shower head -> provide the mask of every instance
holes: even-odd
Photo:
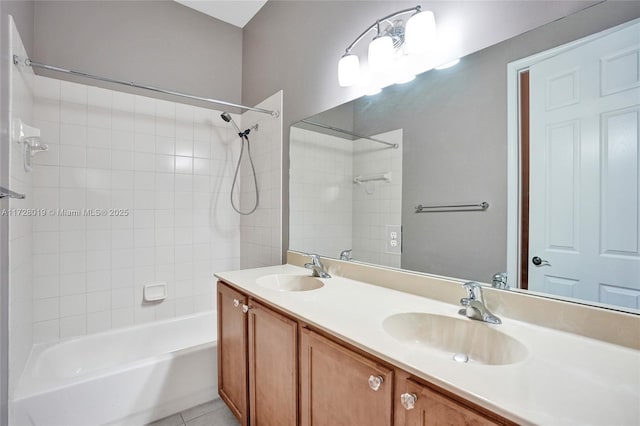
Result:
[[[231,116],[228,112],[224,112],[221,114],[221,118],[226,122],[231,123],[239,134],[241,133],[241,131],[234,121]]]

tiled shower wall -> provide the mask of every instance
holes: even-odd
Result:
[[[25,199],[10,199],[8,204],[10,209],[1,213],[9,215],[9,381],[9,395],[13,395],[13,390],[23,370],[32,346],[33,336],[32,331],[33,293],[32,264],[32,224],[34,219],[30,216],[9,213],[15,209],[27,209],[17,211],[28,211],[33,205],[31,174],[25,172],[22,146],[12,140],[9,146],[10,160],[9,168],[10,190],[26,195]],[[27,124],[32,124],[33,100],[32,92],[34,76],[29,68],[10,67],[11,96],[10,113],[12,126],[20,119]],[[15,26],[11,19],[11,41],[12,53],[24,56],[25,51]]]
[[[356,260],[400,268],[401,255],[387,252],[385,236],[386,225],[401,225],[402,169],[402,130],[396,130],[373,136],[378,139],[399,144],[399,148],[394,149],[364,139],[354,141],[294,127],[291,130],[290,161],[290,247],[294,250],[317,253],[337,258],[342,250],[351,248]],[[354,176],[370,177],[390,172],[391,182],[374,181],[367,184],[354,184]]]
[[[35,77],[35,125],[40,128],[49,150],[34,158],[33,179],[33,205],[48,212],[45,216],[33,218],[34,340],[38,342],[85,334],[212,309],[215,295],[212,273],[240,267],[240,217],[232,211],[228,201],[234,164],[238,151],[237,137],[216,111],[41,77]],[[158,282],[167,283],[168,298],[159,304],[143,302],[143,285]],[[86,209],[91,209],[93,215],[86,215]]]
[[[395,130],[371,137],[388,142],[398,144],[398,148],[394,148],[364,139],[354,141],[353,164],[353,172],[355,176],[376,177],[388,173],[390,177],[390,182],[374,181],[353,186],[353,253],[356,259],[366,262],[400,268],[401,264],[401,254],[393,252],[387,244],[387,225],[401,227],[402,203],[402,130]]]
[[[249,134],[251,152],[255,168],[259,193],[259,201],[257,209],[252,215],[241,215],[241,258],[240,265],[242,269],[282,264],[282,119],[252,111],[247,111],[242,116],[242,128],[244,129],[257,125],[258,127]],[[248,212],[255,206],[255,185],[246,150],[241,168],[241,181],[240,211]],[[256,106],[268,110],[282,111],[282,90]],[[234,143],[239,144],[240,140],[236,138]]]
[[[292,126],[290,136],[290,249],[334,257],[338,257],[342,250],[352,248],[353,170],[353,142],[345,139],[299,128]]]

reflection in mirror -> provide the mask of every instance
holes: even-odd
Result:
[[[313,125],[314,121],[308,120],[299,127],[295,126],[291,129],[290,160],[290,201],[290,246],[295,249],[304,247],[304,251],[338,257],[342,251],[350,249],[357,260],[393,267],[401,266],[402,130],[396,130],[353,140],[344,138],[346,130],[336,131],[341,137],[314,131],[325,127]],[[385,242],[387,232],[391,238]]]
[[[496,273],[509,271],[508,284],[512,289],[521,287],[522,273],[530,271],[529,264],[542,275],[533,283],[533,272],[524,288],[558,297],[640,313],[640,234],[638,146],[639,63],[640,31],[627,43],[586,59],[597,74],[602,58],[615,58],[622,67],[602,78],[615,82],[625,81],[626,103],[614,110],[624,109],[625,114],[611,115],[611,120],[599,121],[612,109],[586,111],[601,128],[556,127],[556,123],[582,122],[579,116],[556,117],[562,107],[549,113],[552,117],[537,124],[536,105],[530,103],[531,115],[531,167],[542,170],[544,178],[529,177],[532,191],[542,188],[542,198],[553,203],[550,207],[536,202],[527,214],[519,204],[521,169],[527,162],[520,163],[519,102],[509,102],[507,78],[510,64],[539,56],[544,52],[640,17],[640,7],[632,2],[605,2],[468,56],[453,68],[427,71],[408,84],[387,87],[379,95],[360,98],[307,119],[314,122],[339,128],[358,135],[400,143],[396,150],[358,137],[299,122],[292,127],[290,147],[290,250],[317,252],[336,259],[342,250],[352,248],[354,260],[488,283]],[[541,102],[540,111],[547,111],[549,95],[559,106],[573,95],[586,96],[585,88],[568,82],[567,71],[547,74],[555,78],[556,87],[531,88],[532,102]],[[579,163],[559,164],[559,159],[595,156],[595,166],[611,171],[600,184],[578,172]],[[488,202],[488,209],[437,209],[428,213],[416,213],[416,206],[476,204]],[[589,197],[605,201],[589,206],[572,201],[582,200],[581,188],[572,185],[582,179],[597,189]],[[529,238],[542,241],[542,249],[529,250],[525,241],[520,259],[520,243],[525,223],[530,223]],[[380,176],[390,171],[391,183],[381,180],[368,184],[353,182],[359,176]],[[609,135],[582,148],[576,135]],[[587,234],[594,254],[576,262],[572,252],[584,253]],[[584,231],[575,227],[585,222],[584,210],[595,222],[595,229]],[[573,261],[577,272],[597,271],[589,277],[559,270]],[[606,102],[617,96],[596,90]],[[543,139],[543,148],[535,148],[533,137]],[[514,147],[508,147],[508,136],[515,132]],[[566,60],[577,66],[577,56]],[[592,100],[579,108],[592,108]],[[540,257],[540,266],[534,263],[532,257]],[[621,163],[606,162],[617,156]],[[550,134],[559,143],[550,144]],[[625,275],[615,265],[624,265]],[[536,229],[539,220],[547,224]],[[391,250],[400,247],[401,254]]]

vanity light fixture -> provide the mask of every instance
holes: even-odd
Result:
[[[346,49],[338,64],[338,78],[340,86],[347,87],[360,83],[361,70],[359,57],[350,51],[372,30],[376,29],[376,35],[368,46],[368,64],[370,73],[384,73],[397,72],[396,59],[408,55],[424,53],[434,46],[436,35],[436,27],[434,14],[430,11],[423,11],[419,5],[414,7],[398,11],[379,19],[359,35]],[[412,80],[415,75],[409,76],[405,71],[403,76],[398,76],[398,82],[406,82]],[[407,13],[414,13],[406,22],[400,19],[391,20]]]

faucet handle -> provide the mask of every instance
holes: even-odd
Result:
[[[309,264],[316,266],[321,266],[322,264],[320,260],[320,255],[316,254],[308,253],[303,254],[311,258],[311,263]]]
[[[351,255],[352,251],[352,249],[347,249],[340,252],[340,260],[346,261],[350,261],[352,259]]]
[[[463,284],[462,286],[467,292],[468,297],[461,299],[461,304],[468,305],[470,301],[477,300],[482,300],[482,286],[477,282],[471,281]],[[476,288],[478,292],[476,294]]]

